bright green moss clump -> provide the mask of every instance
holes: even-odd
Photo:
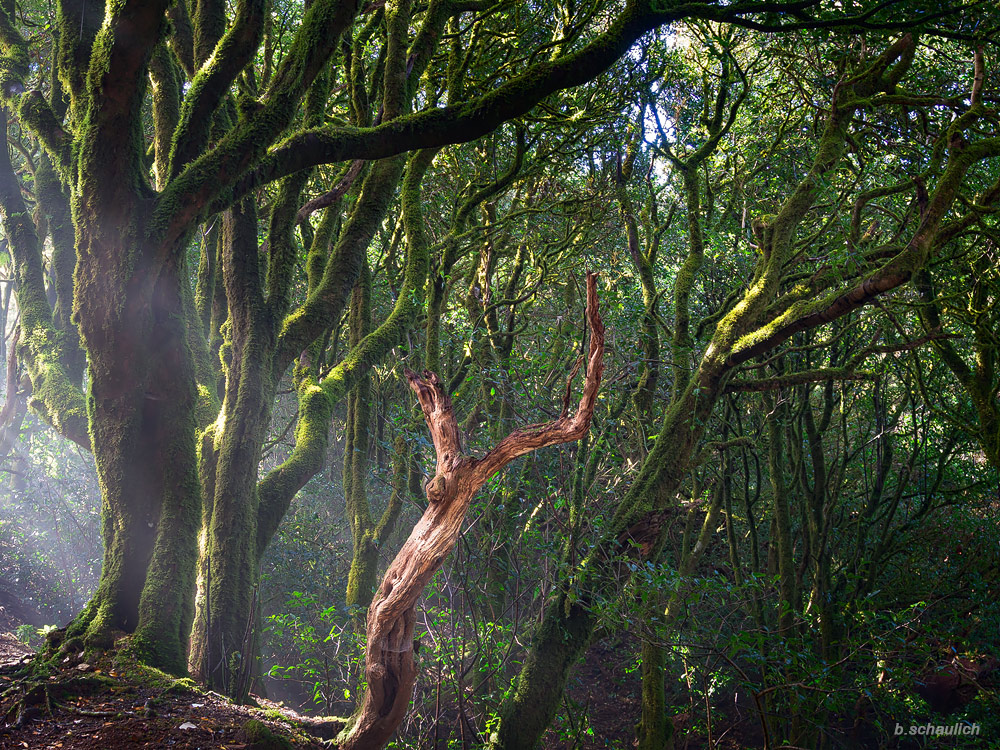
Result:
[[[276,734],[266,725],[258,720],[253,719],[248,721],[242,726],[238,736],[239,740],[247,743],[247,750],[293,750],[293,745],[286,739]]]

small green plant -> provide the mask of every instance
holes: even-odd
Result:
[[[20,642],[26,645],[31,645],[31,641],[36,635],[36,629],[33,625],[23,624],[16,629],[16,636]]]
[[[22,624],[16,629],[15,634],[19,641],[24,644],[33,648],[38,648],[44,640],[49,634],[58,628],[54,625],[46,625],[39,628],[29,624]]]
[[[55,624],[49,624],[45,625],[38,629],[38,634],[41,640],[46,640],[50,634],[59,629]]]
[[[286,607],[291,611],[272,615],[267,618],[266,633],[269,637],[286,644],[288,648],[284,655],[285,663],[272,666],[268,673],[270,677],[283,679],[302,684],[310,691],[312,703],[322,712],[330,714],[341,700],[349,701],[352,694],[352,676],[361,673],[361,650],[355,647],[346,658],[340,651],[342,644],[355,637],[349,629],[350,614],[347,609],[334,606],[323,608],[315,596],[296,591],[286,603]]]

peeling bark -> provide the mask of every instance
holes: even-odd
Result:
[[[543,447],[578,440],[587,433],[593,415],[603,367],[604,329],[597,306],[596,275],[587,275],[587,311],[591,332],[587,373],[581,399],[575,414],[569,415],[567,402],[560,419],[515,430],[481,459],[463,454],[460,431],[447,390],[436,374],[425,371],[422,377],[407,369],[406,376],[422,408],[434,444],[437,459],[436,472],[425,488],[429,506],[387,571],[368,612],[366,664],[368,687],[361,708],[339,741],[344,750],[383,747],[405,716],[417,675],[413,657],[413,630],[416,617],[416,604],[430,578],[439,569],[459,537],[468,506],[482,485],[514,459]]]

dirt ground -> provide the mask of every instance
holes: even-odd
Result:
[[[17,639],[17,637],[11,632],[0,632],[0,666],[4,666],[19,662],[24,657],[31,655],[34,652],[29,647]]]
[[[25,677],[25,667],[31,660],[30,651],[10,634],[0,634],[0,750],[23,748],[43,750],[137,750],[141,748],[171,748],[190,750],[280,750],[284,748],[322,750],[321,737],[311,737],[302,730],[306,723],[316,735],[331,737],[340,726],[298,716],[276,704],[261,700],[261,709],[233,705],[220,695],[193,689],[188,682],[145,676],[139,672],[116,669],[115,662],[88,664],[71,657],[46,678]],[[284,744],[274,736],[283,738],[290,744]]]

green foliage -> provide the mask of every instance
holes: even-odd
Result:
[[[32,418],[24,428],[26,437],[14,457],[8,459],[9,470],[0,474],[7,484],[0,494],[0,587],[18,597],[25,610],[21,613],[13,602],[4,604],[15,618],[65,623],[83,604],[95,585],[100,563],[99,522],[99,496],[90,459],[67,442],[44,430]]]
[[[38,633],[36,628],[28,624],[24,624],[17,627],[16,631],[16,635],[19,641],[26,645],[31,645],[33,640],[37,637]]]
[[[352,699],[350,675],[359,673],[358,651],[350,648],[349,616],[331,607],[318,611],[318,602],[311,596],[292,591],[292,598],[283,606],[291,611],[271,614],[263,631],[267,641],[282,650],[274,656],[282,661],[269,669],[268,677],[296,684],[291,694],[304,690],[309,692],[307,707],[329,715]],[[278,690],[285,694],[290,688],[279,685]],[[326,632],[317,628],[312,622],[317,622]]]
[[[996,45],[985,44],[983,103],[970,94],[976,44],[996,34],[993,7],[935,9],[911,1],[874,6],[859,27],[839,23],[858,4],[778,5],[696,2],[461,4],[361,4],[237,3],[230,27],[221,3],[174,4],[171,24],[136,5],[139,60],[115,69],[116,15],[70,18],[70,4],[26,4],[0,28],[0,87],[11,116],[1,264],[16,281],[22,362],[34,387],[35,406],[84,444],[82,375],[68,384],[77,326],[88,346],[90,409],[103,474],[29,419],[0,475],[11,487],[0,499],[0,594],[15,593],[33,622],[65,621],[82,609],[70,639],[141,622],[146,656],[183,671],[198,521],[207,535],[195,651],[307,711],[348,713],[363,690],[363,602],[421,513],[434,450],[401,376],[403,367],[436,369],[453,397],[471,456],[482,455],[519,426],[556,417],[586,334],[580,315],[582,271],[599,269],[609,365],[591,434],[581,444],[531,455],[485,485],[470,509],[459,546],[426,590],[417,615],[420,680],[397,746],[487,744],[523,718],[551,728],[550,745],[631,744],[632,737],[603,738],[593,706],[561,693],[592,637],[616,638],[638,681],[640,642],[667,648],[666,713],[714,739],[733,696],[753,696],[740,710],[761,720],[745,746],[836,744],[856,728],[870,744],[888,743],[894,721],[927,718],[919,682],[954,661],[997,658],[998,343]],[[150,560],[157,563],[121,608],[114,563]],[[55,251],[59,215],[69,214],[72,195],[77,270]],[[102,492],[109,564],[101,595],[84,609],[97,581]],[[985,689],[958,714],[997,732]],[[2,286],[4,340],[16,328],[9,284]],[[46,199],[43,151],[62,183]],[[195,486],[194,429],[206,431]],[[168,424],[178,439],[148,443]],[[364,285],[371,299],[344,314]],[[270,743],[255,724],[246,742]],[[371,575],[349,577],[362,557]],[[143,56],[154,52],[151,89]]]

